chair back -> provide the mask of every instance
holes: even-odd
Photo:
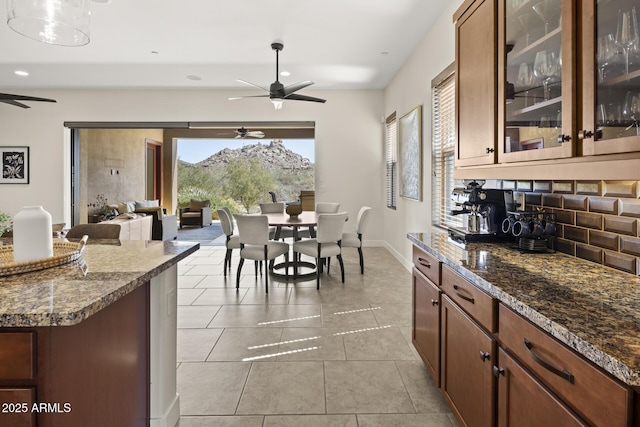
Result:
[[[233,218],[233,215],[228,207],[224,206],[223,205],[220,209],[224,210],[227,214],[231,221]],[[234,223],[233,222],[233,221],[230,222]]]
[[[223,231],[226,236],[230,236],[233,234],[234,230],[233,222],[231,218],[228,214],[226,210],[222,208],[217,209],[218,216],[220,221],[221,227]]]
[[[348,216],[346,212],[341,213],[329,214],[319,214],[317,220],[317,235],[316,239],[318,243],[338,242],[342,237],[344,226]]]
[[[285,203],[283,202],[276,202],[272,203],[261,203],[260,206],[261,213],[265,214],[268,213],[283,213],[285,208]]]
[[[318,202],[316,205],[316,212],[319,213],[335,213],[339,212],[340,204],[338,203]]]
[[[119,239],[120,237],[121,226],[118,224],[106,224],[93,223],[89,224],[80,224],[72,227],[67,233],[65,237],[70,238],[81,238],[86,235],[93,239]]]
[[[360,210],[357,217],[356,228],[356,233],[360,234],[364,234],[364,230],[365,231],[368,224],[369,212],[371,208],[367,206],[363,206]]]
[[[252,245],[267,245],[269,240],[268,219],[266,215],[235,215],[236,222],[238,229],[239,240],[241,244]]]

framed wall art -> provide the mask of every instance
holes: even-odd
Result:
[[[29,184],[29,179],[30,166],[29,161],[29,147],[13,146],[0,146],[0,151],[2,166],[2,176],[0,179],[0,184]]]
[[[403,197],[420,201],[422,200],[422,106],[421,104],[399,119],[398,133],[399,149],[399,188],[400,196]]]

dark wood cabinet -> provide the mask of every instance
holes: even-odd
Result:
[[[494,426],[495,380],[492,369],[495,352],[495,340],[468,315],[464,312],[447,296],[443,294],[441,310],[441,391],[445,399],[462,425],[472,427]]]
[[[622,427],[630,424],[633,394],[630,388],[622,384],[561,343],[557,341],[510,309],[501,304],[499,310],[500,345],[506,349],[555,394],[591,425],[612,427],[617,426]]]
[[[495,163],[497,154],[495,148],[496,132],[497,99],[496,84],[497,66],[496,61],[497,33],[496,10],[496,0],[475,0],[465,2],[454,16],[456,41],[456,107],[457,135],[456,166],[470,166],[491,164]]]
[[[36,412],[34,412],[32,406],[35,402],[35,389],[31,387],[0,387],[0,425],[4,427],[32,427],[36,426]]]
[[[415,268],[413,270],[413,299],[414,303],[413,320],[413,335],[412,340],[415,347],[429,371],[436,385],[440,385],[440,289],[436,286]]]
[[[529,372],[504,350],[500,347],[498,357],[498,364],[494,369],[497,379],[498,398],[497,405],[497,427],[529,427],[552,426],[572,427],[587,426],[580,418]]]

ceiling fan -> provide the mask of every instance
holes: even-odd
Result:
[[[324,103],[327,101],[323,99],[293,93],[315,83],[311,81],[304,81],[290,85],[285,87],[278,79],[279,71],[279,53],[284,48],[282,43],[275,42],[271,44],[271,48],[276,52],[276,81],[272,83],[268,89],[253,83],[238,79],[237,81],[266,91],[269,94],[250,96],[231,97],[229,100],[248,98],[265,97],[269,97],[275,108],[277,110],[281,109],[284,100],[291,100],[308,101]]]
[[[17,101],[28,101],[51,102],[56,102],[56,100],[44,98],[26,96],[0,93],[0,103],[4,103],[12,105],[23,108],[30,108],[29,106],[23,103]]]
[[[222,133],[218,134],[219,136],[228,135],[236,135],[235,138],[238,139],[243,139],[248,137],[255,138],[262,138],[265,136],[264,132],[260,131],[252,131],[247,129],[243,127],[240,128],[234,131],[234,133]]]

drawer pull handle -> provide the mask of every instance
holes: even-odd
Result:
[[[490,360],[490,354],[491,353],[487,352],[480,351],[480,359],[484,362],[488,360]]]
[[[456,294],[461,298],[473,304],[475,303],[475,301],[473,297],[463,294],[458,286],[459,285],[453,285],[453,289]]]
[[[532,344],[524,337],[524,344],[525,348],[531,357],[539,364],[544,368],[548,370],[566,380],[572,384],[574,383],[574,377],[571,373],[566,370],[561,370],[553,366],[544,360],[540,357],[534,352]]]
[[[505,371],[504,369],[494,365],[493,368],[493,370],[494,376],[498,378],[501,375],[505,376]]]
[[[419,264],[427,268],[431,268],[431,264],[426,260],[424,258],[418,257],[418,259],[417,259]]]
[[[437,300],[432,299],[431,301],[432,305],[433,306],[437,306],[439,304]]]

